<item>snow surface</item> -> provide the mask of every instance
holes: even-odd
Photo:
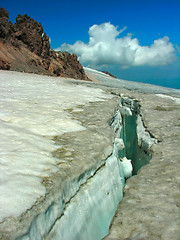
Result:
[[[0,147],[0,190],[1,194],[0,203],[0,221],[9,216],[16,217],[31,207],[35,203],[37,199],[45,195],[46,190],[42,183],[43,178],[48,176],[57,171],[56,164],[56,158],[52,157],[51,152],[58,148],[52,140],[54,136],[62,134],[66,132],[81,131],[85,130],[81,123],[71,118],[70,113],[66,110],[71,109],[79,110],[81,105],[86,105],[91,102],[102,101],[111,97],[98,88],[89,88],[89,87],[70,83],[61,79],[45,76],[6,71],[0,71],[0,132],[1,136]]]
[[[163,94],[156,94],[157,96],[163,98],[167,98],[173,100],[175,103],[180,104],[180,98],[170,96]]]

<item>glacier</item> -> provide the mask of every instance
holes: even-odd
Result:
[[[90,239],[94,240],[103,238],[108,232],[109,225],[120,201],[123,197],[123,188],[127,179],[132,175],[132,170],[136,175],[141,166],[148,163],[151,157],[149,150],[155,142],[145,128],[140,115],[140,106],[135,99],[114,94],[100,88],[84,85],[72,80],[64,79],[60,81],[56,78],[29,74],[1,71],[1,87],[0,130],[3,138],[0,144],[1,149],[0,170],[1,174],[0,183],[1,196],[0,201],[0,225],[1,239],[31,240],[48,239]],[[133,153],[138,153],[138,160]]]

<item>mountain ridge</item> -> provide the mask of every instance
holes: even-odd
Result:
[[[51,49],[50,45],[49,38],[43,30],[42,25],[27,15],[20,15],[20,14],[16,17],[16,21],[13,25],[9,20],[9,14],[6,9],[0,8],[0,45],[1,49],[0,54],[0,69],[40,74],[50,75],[54,76],[67,77],[84,80],[90,80],[86,75],[82,66],[79,62],[75,54],[71,54],[67,52],[56,52]]]

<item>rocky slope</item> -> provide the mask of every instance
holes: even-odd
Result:
[[[43,32],[43,28],[41,24],[26,15],[19,15],[17,16],[15,24],[12,24],[9,20],[9,15],[6,9],[0,8],[0,50],[0,69],[9,70],[29,72],[41,74],[54,75],[64,77],[69,77],[77,79],[89,80],[84,71],[82,65],[78,62],[76,54],[70,54],[67,52],[59,52],[57,53],[50,48],[49,37]]]

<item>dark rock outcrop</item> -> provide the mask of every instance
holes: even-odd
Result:
[[[14,30],[13,36],[17,39],[21,41],[33,52],[39,56],[41,56],[43,41],[42,36],[43,32],[43,28],[41,24],[32,19],[28,16],[27,15],[21,16],[23,15],[18,15],[15,23],[13,26]]]
[[[10,66],[9,62],[8,62],[5,60],[0,58],[0,70],[10,70]]]
[[[7,12],[8,11],[2,8],[0,8],[0,38],[4,38],[2,39],[8,38],[10,34],[11,34],[13,30],[13,26],[11,22],[9,20],[9,13]]]
[[[114,78],[118,78],[117,77],[107,71],[101,71],[104,73]]]
[[[1,49],[0,54],[0,69],[20,71],[42,74],[54,75],[64,77],[68,77],[85,80],[89,80],[84,71],[82,65],[78,62],[76,54],[70,54],[66,52],[59,52],[57,53],[53,50],[50,47],[49,37],[43,32],[43,28],[41,24],[31,18],[27,15],[19,15],[17,16],[15,24],[12,24],[9,20],[9,15],[6,9],[0,8],[0,45]]]
[[[57,58],[58,60],[61,64],[63,69],[69,77],[73,77],[76,79],[78,79],[78,76],[80,76],[82,80],[84,73],[84,69],[83,69],[81,64],[79,63],[77,59],[77,55],[73,54],[71,55],[70,53],[66,52],[57,52]]]

